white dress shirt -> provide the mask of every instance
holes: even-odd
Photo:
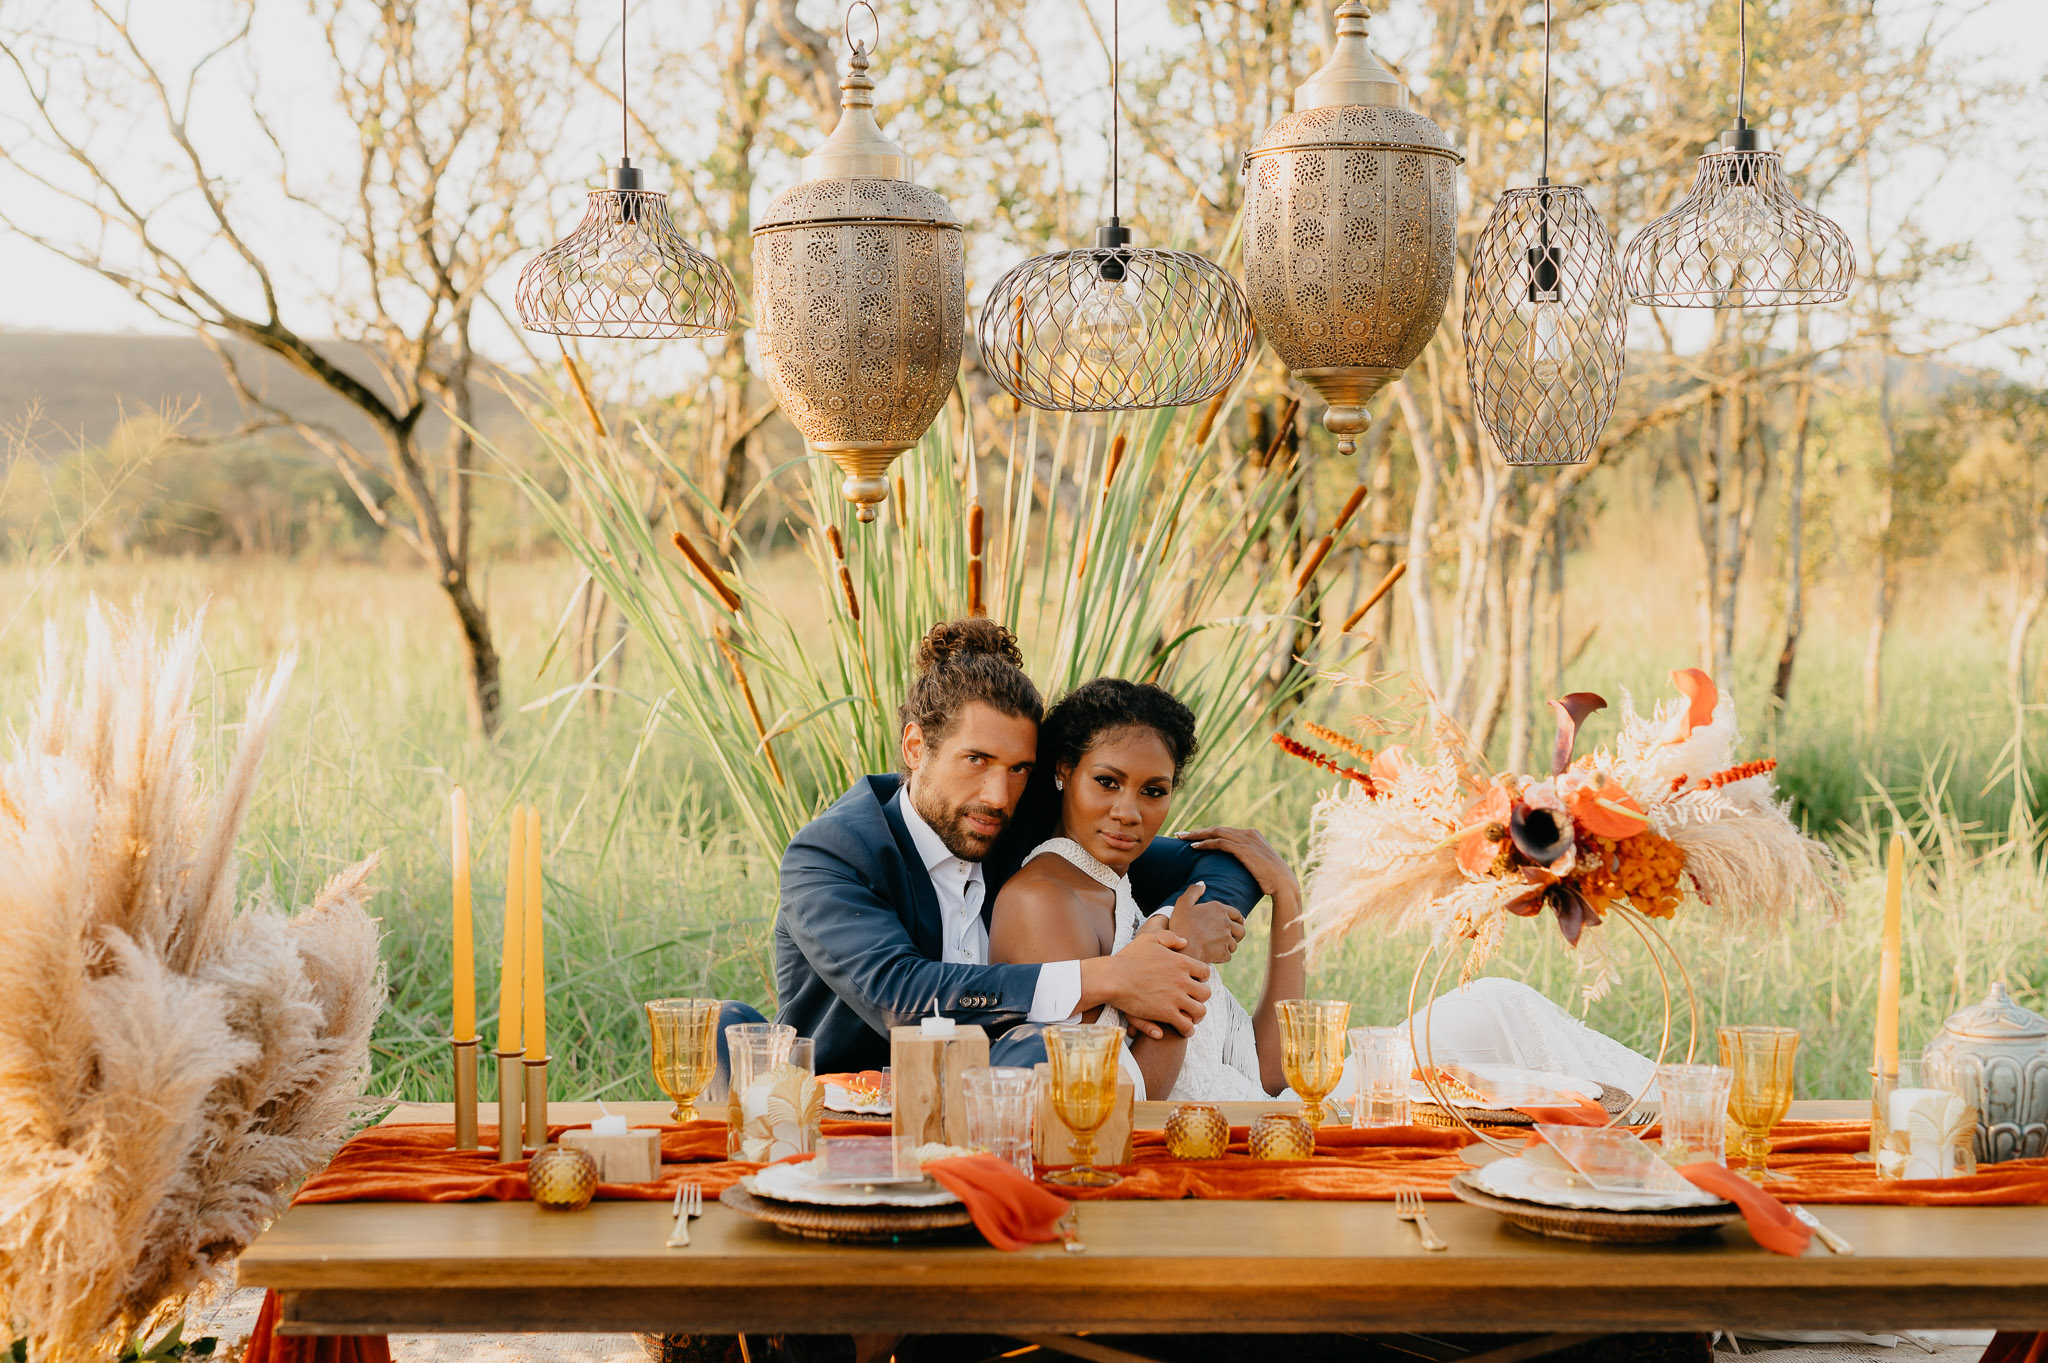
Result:
[[[982,864],[955,857],[906,795],[900,803],[905,823],[934,886],[942,918],[943,962],[985,965],[989,963],[989,934],[982,912],[986,894],[986,879]],[[1081,973],[1078,959],[1041,965],[1027,1022],[1060,1023],[1075,1015],[1081,996]]]

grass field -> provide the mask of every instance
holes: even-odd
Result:
[[[647,713],[630,647],[623,694],[606,718],[579,700],[547,699],[567,678],[535,674],[574,576],[566,560],[494,566],[487,592],[509,679],[512,718],[499,744],[477,744],[464,730],[453,632],[431,583],[409,568],[235,560],[66,565],[44,581],[19,565],[6,566],[0,600],[28,602],[0,643],[0,721],[17,724],[31,689],[42,622],[68,628],[88,592],[163,620],[208,604],[204,760],[224,762],[251,669],[296,646],[301,666],[249,828],[251,862],[285,899],[299,903],[334,868],[378,848],[391,996],[377,1039],[375,1090],[392,1096],[443,1097],[449,987],[447,797],[453,782],[468,789],[476,839],[481,1010],[492,1008],[505,809],[516,799],[539,804],[547,827],[551,1028],[559,1096],[652,1097],[637,999],[704,992],[770,1005],[775,869],[739,832],[716,781],[677,738],[658,735],[625,780]],[[1917,839],[1907,909],[1904,1027],[1910,1047],[2000,975],[2038,1009],[2048,988],[2048,886],[2035,859],[2004,844],[2015,791],[1996,620],[1960,586],[1952,597],[1908,596],[1891,656],[1886,724],[1874,741],[1858,735],[1859,614],[1821,590],[1791,708],[1776,739],[1751,707],[1752,749],[1780,755],[1784,784],[1843,859],[1848,908],[1838,921],[1802,917],[1767,935],[1729,936],[1702,910],[1677,927],[1708,1021],[1783,1021],[1803,1028],[1802,1094],[1857,1094],[1870,1043],[1879,896],[1873,846],[1901,818]],[[1572,612],[1602,627],[1568,684],[1654,700],[1668,667],[1690,661],[1691,601],[1661,612],[1635,589],[1643,578],[1596,559],[1573,564]],[[1352,941],[1317,966],[1315,991],[1356,1000],[1355,1021],[1397,1020],[1420,940]],[[1251,820],[1298,848],[1316,789],[1307,770],[1261,750],[1258,770],[1238,788]],[[1591,1023],[1650,1050],[1660,1012],[1653,980],[1623,948],[1630,983],[1587,1013]],[[1529,948],[1494,968],[1521,974],[1560,1001],[1576,1001],[1575,966],[1540,919]],[[1752,697],[1765,667],[1763,629],[1736,688]],[[1257,994],[1258,949],[1230,968],[1241,994]]]

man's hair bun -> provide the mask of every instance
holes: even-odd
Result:
[[[1021,669],[1024,660],[1015,636],[1009,629],[987,618],[970,617],[937,623],[920,640],[916,662],[920,676],[928,674],[943,664],[977,655],[987,655]]]

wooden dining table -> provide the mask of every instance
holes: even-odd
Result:
[[[1079,1254],[1052,1243],[1006,1254],[964,1239],[882,1247],[801,1240],[710,1202],[687,1248],[665,1248],[671,1222],[667,1203],[602,1201],[577,1214],[548,1213],[529,1202],[343,1203],[293,1206],[241,1256],[240,1283],[277,1291],[280,1334],[587,1332],[1005,1334],[1087,1356],[1086,1333],[1497,1331],[1555,1341],[1606,1334],[1739,1328],[1781,1330],[1988,1328],[2048,1331],[2048,1207],[1819,1206],[1818,1213],[1856,1252],[1833,1255],[1817,1241],[1799,1258],[1762,1252],[1739,1223],[1700,1238],[1658,1245],[1609,1246],[1537,1237],[1464,1203],[1430,1203],[1427,1214],[1449,1249],[1432,1254],[1384,1201],[1091,1201],[1078,1206]],[[1792,1117],[1860,1117],[1866,1104],[1803,1102]],[[448,1122],[448,1105],[403,1105],[387,1122]],[[613,1104],[637,1123],[665,1121],[666,1104]],[[556,1104],[554,1121],[588,1121],[595,1105]],[[1143,1103],[1136,1125],[1162,1126],[1165,1104]],[[1238,1125],[1271,1104],[1223,1105]]]

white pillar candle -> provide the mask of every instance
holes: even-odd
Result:
[[[956,1025],[953,1019],[941,1016],[927,1016],[920,1020],[920,1029],[925,1036],[949,1037],[954,1033]]]

